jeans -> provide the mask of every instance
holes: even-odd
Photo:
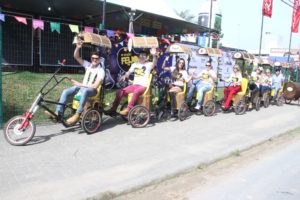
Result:
[[[87,97],[94,96],[98,93],[97,92],[95,88],[87,88],[74,86],[69,88],[68,88],[64,90],[60,98],[59,103],[64,104],[66,103],[67,99],[67,97],[71,95],[75,95],[79,90],[81,94],[80,96],[81,96],[78,109],[77,108],[77,113],[82,113],[83,111],[84,106],[87,100]],[[63,111],[63,105],[57,105],[56,112],[58,113],[62,113]]]
[[[128,102],[128,107],[127,107],[129,110],[133,108],[137,102],[139,97],[139,96],[143,94],[147,88],[147,87],[136,84],[133,84],[117,91],[115,100],[114,100],[112,108],[115,110],[116,110],[123,96],[127,96],[129,93],[133,93],[132,97],[130,102]]]
[[[205,92],[210,90],[212,87],[212,85],[210,84],[205,83],[201,83],[197,85],[197,91],[199,95],[197,98],[198,98],[198,100],[197,105],[200,106],[202,105],[202,102],[203,96]]]
[[[188,93],[186,99],[186,103],[189,105],[191,102],[194,95],[194,92],[197,87],[198,89],[198,85],[202,84],[201,83],[201,81],[199,80],[193,80],[191,86],[189,88]]]
[[[266,90],[270,90],[270,87],[269,86],[265,86],[261,85],[259,89],[260,89],[260,97],[264,96],[263,95]]]

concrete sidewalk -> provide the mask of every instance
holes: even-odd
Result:
[[[140,129],[134,129],[127,125],[122,123],[122,120],[109,119],[104,122],[101,132],[91,135],[87,135],[79,129],[66,129],[60,125],[38,126],[33,142],[26,146],[18,147],[9,145],[1,135],[0,140],[0,200],[26,199],[31,200],[82,199],[95,196],[99,197],[109,191],[116,194],[136,188],[165,178],[226,156],[233,152],[247,148],[299,126],[300,108],[296,105],[285,105],[281,107],[273,106],[267,109],[262,108],[260,112],[253,111],[240,116],[230,113],[226,114],[220,113],[213,117],[193,116],[188,120],[181,122],[180,121],[151,124],[146,128]]]

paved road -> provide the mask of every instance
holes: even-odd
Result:
[[[298,138],[298,141],[291,144],[282,149],[278,149],[274,152],[270,152],[254,162],[249,163],[248,165],[238,169],[224,177],[217,178],[203,186],[194,189],[187,195],[187,199],[192,200],[209,200],[213,199],[224,200],[266,200],[270,199],[275,200],[300,200],[300,141]]]
[[[233,113],[216,115],[212,117],[194,116],[190,119],[183,122],[170,122],[154,124],[144,129],[134,129],[118,120],[110,119],[106,121],[101,132],[91,135],[87,135],[78,129],[65,129],[61,125],[47,126],[39,126],[33,144],[23,147],[17,147],[11,146],[5,142],[3,137],[0,137],[0,200],[13,199],[46,199],[81,199],[86,197],[99,196],[108,191],[117,193],[135,188],[183,171],[197,167],[200,163],[206,163],[228,155],[232,152],[246,148],[284,132],[299,126],[300,108],[296,105],[286,105],[282,107],[273,106],[267,109],[262,109],[258,112],[253,111],[241,116],[237,116]]]

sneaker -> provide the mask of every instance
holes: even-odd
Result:
[[[80,113],[75,113],[73,116],[68,119],[67,119],[66,123],[69,125],[72,125],[78,122],[80,118]]]
[[[127,116],[129,112],[129,110],[130,109],[126,108],[119,112],[120,115]]]
[[[197,104],[194,108],[195,110],[199,110],[201,107],[201,106]]]

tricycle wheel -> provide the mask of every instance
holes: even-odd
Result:
[[[186,103],[182,103],[178,111],[178,117],[180,121],[182,121],[186,119],[188,117],[189,113],[189,108],[187,104]]]
[[[142,128],[146,126],[149,123],[150,119],[150,113],[148,109],[145,106],[139,105],[135,106],[130,110],[130,111],[128,115],[128,120],[132,127],[137,128]]]
[[[246,104],[244,100],[240,100],[236,106],[234,106],[234,110],[237,115],[240,115],[245,113],[247,108]]]
[[[24,120],[26,120],[27,119],[23,116],[15,116],[7,122],[4,128],[4,134],[6,141],[12,145],[19,146],[27,144],[34,136],[36,129],[36,128],[35,124],[31,121],[28,120],[24,123],[28,123],[28,124],[25,128],[21,129],[20,128]]]
[[[269,107],[270,103],[270,97],[267,93],[267,95],[265,95],[263,105],[265,108]]]
[[[260,97],[256,97],[255,100],[255,110],[258,111],[260,110],[261,98]]]
[[[81,125],[83,130],[88,134],[92,134],[98,131],[101,126],[102,121],[102,117],[100,111],[94,108],[87,110],[82,117]]]
[[[203,107],[203,112],[205,116],[210,116],[214,115],[216,109],[216,105],[214,101],[212,100],[210,100],[206,102]]]
[[[277,100],[277,106],[283,106],[283,105],[285,101],[285,99],[283,95],[279,95],[278,99]]]
[[[66,123],[66,120],[73,116],[75,114],[76,110],[72,108],[72,104],[70,103],[69,103],[65,106],[64,107],[64,108],[61,121],[64,126],[67,127],[74,126],[72,125],[68,125],[70,124]]]

